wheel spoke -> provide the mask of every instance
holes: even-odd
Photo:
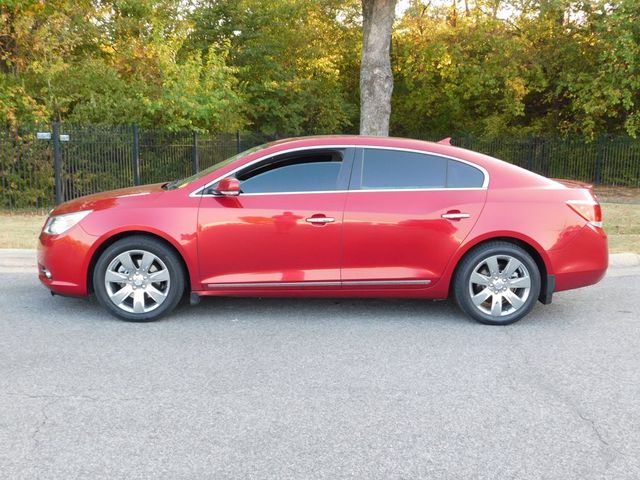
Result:
[[[129,270],[134,270],[137,268],[134,263],[131,257],[130,252],[125,252],[118,256],[117,258],[122,265],[124,267]]]
[[[495,276],[499,274],[500,272],[498,263],[497,259],[499,258],[497,256],[493,256],[488,258],[487,257],[486,263],[489,269],[490,273],[491,276]]]
[[[497,294],[493,294],[492,300],[491,313],[492,316],[500,316],[502,312],[502,301],[503,295],[501,294],[495,293]]]
[[[531,284],[531,281],[529,277],[523,277],[519,278],[510,280],[509,285],[510,288],[530,288]]]
[[[168,281],[170,277],[169,272],[165,269],[149,274],[149,280],[151,283],[155,283],[159,282]]]
[[[507,278],[512,276],[515,271],[522,265],[520,261],[515,258],[511,257],[508,263],[503,271],[503,275],[507,277]]]
[[[473,284],[484,285],[486,285],[485,286],[489,284],[490,278],[477,272],[473,272],[471,276],[471,281]]]
[[[487,287],[480,292],[473,296],[472,299],[473,303],[477,306],[481,304],[492,294],[490,290]]]
[[[144,295],[144,291],[142,289],[138,289],[133,291],[133,307],[134,313],[144,313],[145,309]]]
[[[129,278],[125,275],[121,273],[110,270],[108,270],[105,275],[105,279],[107,282],[120,283],[126,283],[128,279]]]
[[[140,269],[144,270],[142,271],[147,271],[151,266],[153,262],[155,257],[150,253],[148,252],[144,252],[140,265]]]
[[[133,289],[130,285],[126,285],[116,292],[110,295],[111,300],[117,305],[119,305],[123,303],[125,299],[129,297],[133,293]]]
[[[524,303],[524,301],[520,298],[513,292],[512,291],[507,289],[505,293],[504,292],[504,296],[511,305],[516,309],[520,308]]]
[[[154,286],[151,285],[147,287],[146,292],[156,303],[161,303],[166,297],[166,293],[162,292],[154,287]]]

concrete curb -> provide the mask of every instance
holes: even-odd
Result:
[[[12,271],[16,271],[36,268],[36,250],[30,249],[0,249],[0,271],[5,272]],[[618,253],[609,255],[609,270],[640,267],[640,255],[633,253]]]
[[[638,267],[640,266],[640,255],[633,253],[618,253],[616,254],[610,254],[609,259],[609,264],[610,268]]]

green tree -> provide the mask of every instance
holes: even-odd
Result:
[[[232,66],[237,69],[241,95],[247,100],[245,113],[249,127],[269,134],[280,133],[294,134],[339,132],[351,128],[358,111],[351,92],[345,89],[351,79],[344,80],[344,69],[354,64],[358,53],[356,43],[358,34],[354,27],[356,1],[321,0],[312,2],[300,0],[215,0],[204,2],[194,9],[193,19],[195,27],[190,39],[191,48],[206,52],[221,45],[229,45],[229,59]]]

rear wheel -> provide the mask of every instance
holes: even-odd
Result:
[[[522,247],[506,242],[495,241],[481,245],[466,255],[458,267],[454,281],[454,292],[458,304],[465,313],[478,322],[495,325],[505,325],[518,321],[530,312],[539,296],[540,288],[540,272],[533,258]]]
[[[112,314],[123,320],[138,322],[154,321],[175,308],[184,291],[184,277],[180,260],[174,251],[159,240],[142,236],[133,236],[119,240],[105,250],[97,261],[94,271],[93,280],[94,289],[99,302]]]

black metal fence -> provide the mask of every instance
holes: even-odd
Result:
[[[60,202],[95,192],[141,184],[165,181],[184,177],[222,161],[238,152],[273,139],[260,134],[242,133],[220,134],[200,134],[192,132],[173,133],[141,129],[135,126],[79,126],[55,124],[50,127],[30,128],[17,131],[0,130],[0,209],[10,210],[31,209],[47,209]],[[576,137],[568,138],[484,139],[468,136],[459,136],[452,139],[455,145],[488,154],[550,177],[573,179],[601,185],[633,187],[640,188],[640,141],[625,137],[603,137],[590,141]],[[425,139],[436,139],[427,135]]]
[[[50,128],[46,127],[23,129],[16,131],[0,130],[0,210],[47,209],[66,200],[106,190],[183,178],[219,162],[246,149],[273,139],[263,135],[234,133],[230,134],[202,134],[191,132],[176,133],[141,129],[136,126],[79,126],[54,124]]]

